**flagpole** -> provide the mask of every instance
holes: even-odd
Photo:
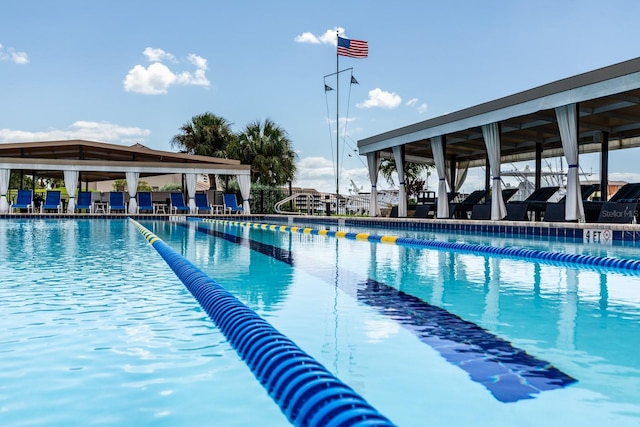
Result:
[[[338,44],[338,40],[339,34],[337,31],[336,36],[337,36],[336,41],[336,214],[338,214],[339,208],[339,146],[339,63]]]
[[[348,71],[353,70],[353,67],[348,68],[341,70],[339,68],[339,56],[337,53],[336,66],[337,71],[335,73],[331,73],[324,76],[325,93],[328,91],[336,90],[336,155],[335,161],[336,184],[336,197],[339,198],[339,74]],[[336,74],[336,89],[334,89],[326,84],[326,79]],[[351,84],[358,84],[358,82],[354,79],[351,73]],[[336,214],[339,206],[337,199],[336,210]]]
[[[355,58],[364,58],[368,57],[368,42],[360,40],[352,40],[342,39],[347,44],[341,45],[341,39],[338,31],[336,31],[336,99],[336,213],[339,213],[339,176],[340,172],[339,153],[339,89],[339,75],[341,71],[339,69],[339,59],[341,47],[346,49],[343,55]],[[358,83],[351,75],[351,84]],[[325,92],[328,90],[325,82]]]

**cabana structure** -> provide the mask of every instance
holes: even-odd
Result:
[[[155,150],[151,149],[139,144],[130,147],[82,140],[68,140],[64,141],[26,142],[0,144],[0,213],[7,213],[9,208],[6,196],[11,171],[42,177],[64,179],[65,187],[70,197],[66,212],[73,213],[75,204],[74,197],[79,183],[119,179],[126,179],[129,197],[128,212],[133,214],[137,212],[136,193],[139,178],[143,177],[177,173],[184,174],[189,201],[192,212],[196,211],[195,198],[197,174],[235,175],[239,181],[240,190],[244,200],[244,208],[249,210],[250,176],[250,165],[243,165],[237,160],[225,159]]]
[[[600,168],[602,199],[607,200],[608,151],[640,146],[640,57],[620,63],[561,80],[462,110],[390,131],[358,141],[359,154],[367,156],[372,188],[370,210],[372,217],[378,212],[376,200],[376,184],[380,158],[393,158],[398,166],[400,198],[397,216],[407,216],[407,210],[403,166],[406,161],[434,164],[439,178],[437,210],[437,218],[448,218],[447,192],[459,190],[469,167],[485,166],[485,187],[492,192],[491,220],[500,220],[506,217],[506,208],[501,196],[501,163],[535,160],[535,187],[541,187],[541,158],[564,157],[568,165],[567,190],[565,213],[568,221],[584,221],[584,209],[580,195],[579,170],[579,154],[601,152]]]

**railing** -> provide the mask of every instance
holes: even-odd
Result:
[[[296,193],[277,202],[274,207],[276,213],[297,215],[301,214],[312,215],[368,215],[370,200],[368,196],[354,195],[346,196],[324,193]]]
[[[281,214],[287,213],[288,214],[305,214],[313,215],[314,211],[318,212],[317,206],[319,202],[319,195],[311,193],[296,193],[276,203],[274,207],[275,212]],[[284,212],[281,208],[287,204],[289,204],[290,210]],[[294,202],[296,210],[293,210]],[[300,207],[304,207],[301,210]]]

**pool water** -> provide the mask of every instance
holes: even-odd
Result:
[[[0,257],[4,280],[1,287],[0,334],[0,426],[36,426],[107,425],[130,426],[152,425],[181,426],[211,425],[212,419],[221,421],[213,424],[235,426],[260,425],[276,426],[286,424],[286,420],[181,283],[141,236],[125,221],[83,220],[36,221],[0,221]]]
[[[537,426],[596,425],[634,426],[640,424],[640,276],[626,272],[539,263],[533,261],[398,246],[201,222],[176,223],[147,221],[141,223],[207,273],[360,394],[374,407],[400,426],[446,425]],[[160,257],[129,222],[122,220],[0,220],[0,266],[6,279],[0,289],[1,312],[0,353],[0,425],[176,425],[265,426],[288,425],[286,418]],[[438,235],[464,242],[472,236]]]

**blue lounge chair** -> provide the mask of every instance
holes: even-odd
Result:
[[[559,190],[559,186],[551,186],[547,187],[542,187],[535,190],[524,200],[520,201],[510,202],[506,204],[507,212],[506,220],[517,221],[522,221],[529,220],[529,212],[532,211],[539,217],[539,213],[544,212],[549,199]]]
[[[213,207],[209,204],[207,194],[205,193],[196,193],[195,198],[196,207],[196,211],[198,214],[202,212],[203,213],[207,213],[212,214],[213,212]]]
[[[469,194],[463,201],[456,203],[449,203],[449,214],[451,218],[468,219],[470,213],[473,209],[474,206],[478,204],[484,199],[487,194],[487,190],[476,190]]]
[[[92,197],[91,192],[87,192],[79,191],[77,198],[77,203],[75,206],[75,210],[78,211],[84,210],[88,213],[92,213],[93,208],[92,203]]]
[[[476,204],[472,208],[471,219],[484,220],[491,220],[491,199],[490,195],[485,195],[485,202]],[[519,189],[517,188],[507,188],[502,190],[503,201],[507,203]]]
[[[122,210],[126,214],[126,205],[124,202],[124,196],[123,192],[109,192],[109,198],[108,213],[112,213],[114,211],[118,211]]]
[[[14,213],[14,209],[25,209],[29,212],[33,212],[33,190],[18,190],[17,198],[16,198],[15,202],[10,205],[10,213]]]
[[[553,203],[548,203],[546,206],[543,221],[548,222],[565,222],[566,199],[566,195],[557,202]],[[583,184],[581,187],[581,196],[584,204],[586,203],[589,197],[600,188],[599,184]]]
[[[435,218],[437,215],[437,200],[433,202],[420,204],[416,206],[415,210],[414,217],[419,218],[427,218],[432,216]],[[451,192],[447,194],[448,201],[449,204],[457,197],[458,193],[456,192]]]
[[[236,196],[234,193],[226,193],[228,194],[224,194],[224,199],[225,209],[229,209],[231,213],[235,213],[239,214],[244,212],[244,208],[240,206],[238,206]]]
[[[40,207],[40,213],[43,213],[48,210],[55,210],[57,214],[62,212],[61,196],[61,192],[56,190],[50,190],[46,192],[46,197],[44,203]]]
[[[620,217],[620,221],[617,220],[613,221],[616,217],[611,217],[607,218],[602,215],[603,210],[606,212],[617,206],[619,208],[636,209],[633,203],[637,204],[640,200],[640,183],[628,183],[623,186],[607,201],[587,201],[583,202],[586,222],[628,222],[627,219],[631,220],[634,218],[626,216]]]
[[[154,210],[153,204],[152,201],[152,196],[151,192],[138,192],[137,197],[138,195],[138,205],[137,210],[139,214],[142,211],[149,211],[153,212]]]
[[[170,200],[171,204],[170,208],[170,212],[175,214],[180,213],[190,213],[190,208],[184,204],[184,199],[182,193],[175,193],[171,192],[170,195]]]

